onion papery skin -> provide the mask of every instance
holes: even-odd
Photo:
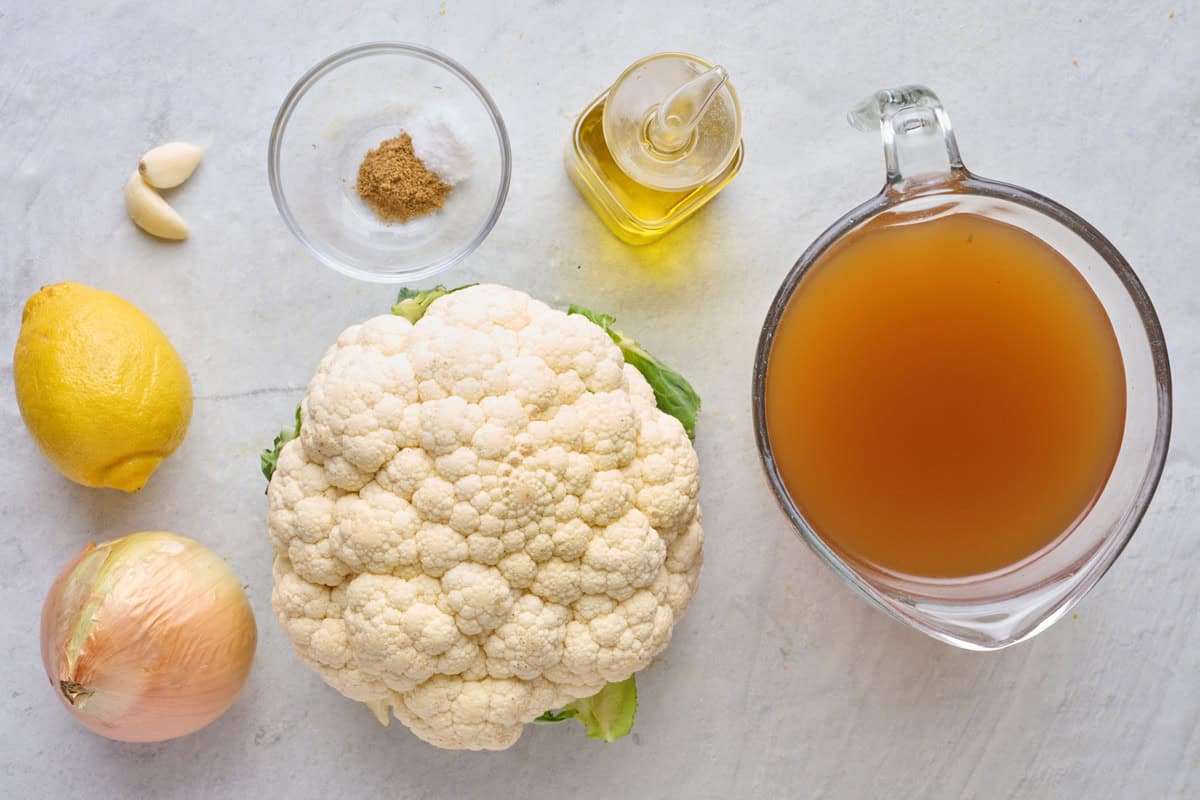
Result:
[[[42,609],[41,640],[43,663],[54,692],[71,713],[89,730],[113,740],[132,742],[162,741],[191,733],[214,721],[231,705],[250,672],[257,639],[256,623],[241,583],[222,560],[198,542],[167,532],[138,532],[98,545],[90,544],[57,576]]]

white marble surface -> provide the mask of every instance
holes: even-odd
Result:
[[[1200,384],[1200,92],[1200,5],[1190,0],[942,5],[934,2],[712,3],[629,3],[603,13],[582,2],[448,3],[126,3],[0,2],[0,552],[0,646],[5,666],[0,712],[0,793],[7,797],[529,797],[1200,797],[1200,538]],[[257,452],[289,416],[322,350],[343,327],[388,307],[392,290],[344,279],[317,263],[283,227],[266,186],[266,141],[279,100],[308,65],[334,50],[372,38],[425,42],[463,61],[493,93],[513,136],[514,174],[506,211],[490,238],[449,280],[503,280],[559,305],[578,300],[615,313],[664,359],[685,367],[706,402],[699,435],[708,546],[702,589],[663,660],[644,675],[636,735],[608,747],[585,739],[578,728],[532,729],[505,754],[436,752],[396,725],[387,730],[300,665],[270,612],[270,557]],[[937,88],[953,117],[966,162],[982,174],[1031,186],[1070,205],[1106,232],[1140,273],[1162,316],[1176,376],[1176,427],[1168,469],[1143,527],[1113,571],[1070,617],[1032,642],[991,656],[959,652],[913,633],[856,600],[791,532],[762,479],[750,431],[751,353],[770,297],[795,257],[824,226],[878,189],[883,177],[879,143],[846,127],[843,110],[873,89],[919,79]],[[39,664],[36,618],[52,576],[88,539],[159,526],[195,536],[219,551],[246,582],[261,627],[257,662],[246,690],[230,712],[200,734],[158,745],[117,745],[84,732],[54,701]],[[138,496],[85,489],[67,483],[40,457],[18,418],[10,362],[23,300],[41,285],[67,278],[116,291],[159,321],[189,364],[197,398],[189,439]],[[745,104],[746,168],[719,200],[671,239],[640,251],[618,244],[582,204],[559,160],[574,114],[636,57],[674,47],[723,61]],[[139,153],[170,138],[196,139],[210,147],[206,163],[174,200],[195,232],[182,247],[153,241],[128,224],[119,191]]]

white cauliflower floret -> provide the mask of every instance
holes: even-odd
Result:
[[[389,314],[346,329],[323,358],[302,404],[300,437],[283,446],[269,489],[269,535],[276,554],[273,606],[301,659],[346,696],[392,712],[420,738],[446,748],[503,749],[516,742],[526,722],[643,669],[664,648],[696,589],[702,557],[697,458],[681,422],[657,409],[652,389],[603,330],[582,316],[564,314],[511,289],[479,285],[438,298],[416,324]]]

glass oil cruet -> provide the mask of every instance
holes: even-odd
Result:
[[[611,87],[594,100],[578,117],[565,158],[567,172],[585,199],[617,237],[634,246],[651,243],[681,224],[725,187],[739,171],[743,156],[740,104],[725,69],[695,56],[679,53],[661,53],[641,59],[629,67]]]
[[[810,245],[786,276],[767,313],[756,354],[752,396],[757,443],[766,475],[780,506],[803,540],[857,593],[893,617],[938,640],[970,650],[995,650],[1026,640],[1061,618],[1100,580],[1128,543],[1150,502],[1164,466],[1171,428],[1171,379],[1165,340],[1151,301],[1129,264],[1099,231],[1065,206],[1025,188],[980,177],[965,168],[948,116],[937,96],[925,86],[907,86],[876,92],[848,115],[855,128],[880,131],[885,156],[886,180],[880,193],[843,215]],[[774,458],[764,412],[765,381],[773,339],[792,296],[809,269],[832,245],[884,216],[907,218],[958,213],[978,214],[1025,230],[1063,255],[1084,278],[1106,311],[1118,342],[1126,376],[1125,427],[1116,462],[1093,506],[1048,550],[1009,569],[961,579],[920,579],[886,573],[847,560],[821,538],[789,495]]]

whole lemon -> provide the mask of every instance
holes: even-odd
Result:
[[[21,415],[41,451],[66,477],[85,486],[115,488],[128,492],[139,491],[162,461],[176,450],[186,434],[194,401],[190,380],[181,358],[158,326],[138,308],[114,294],[70,282],[44,287],[26,302],[14,356],[14,382]]]

